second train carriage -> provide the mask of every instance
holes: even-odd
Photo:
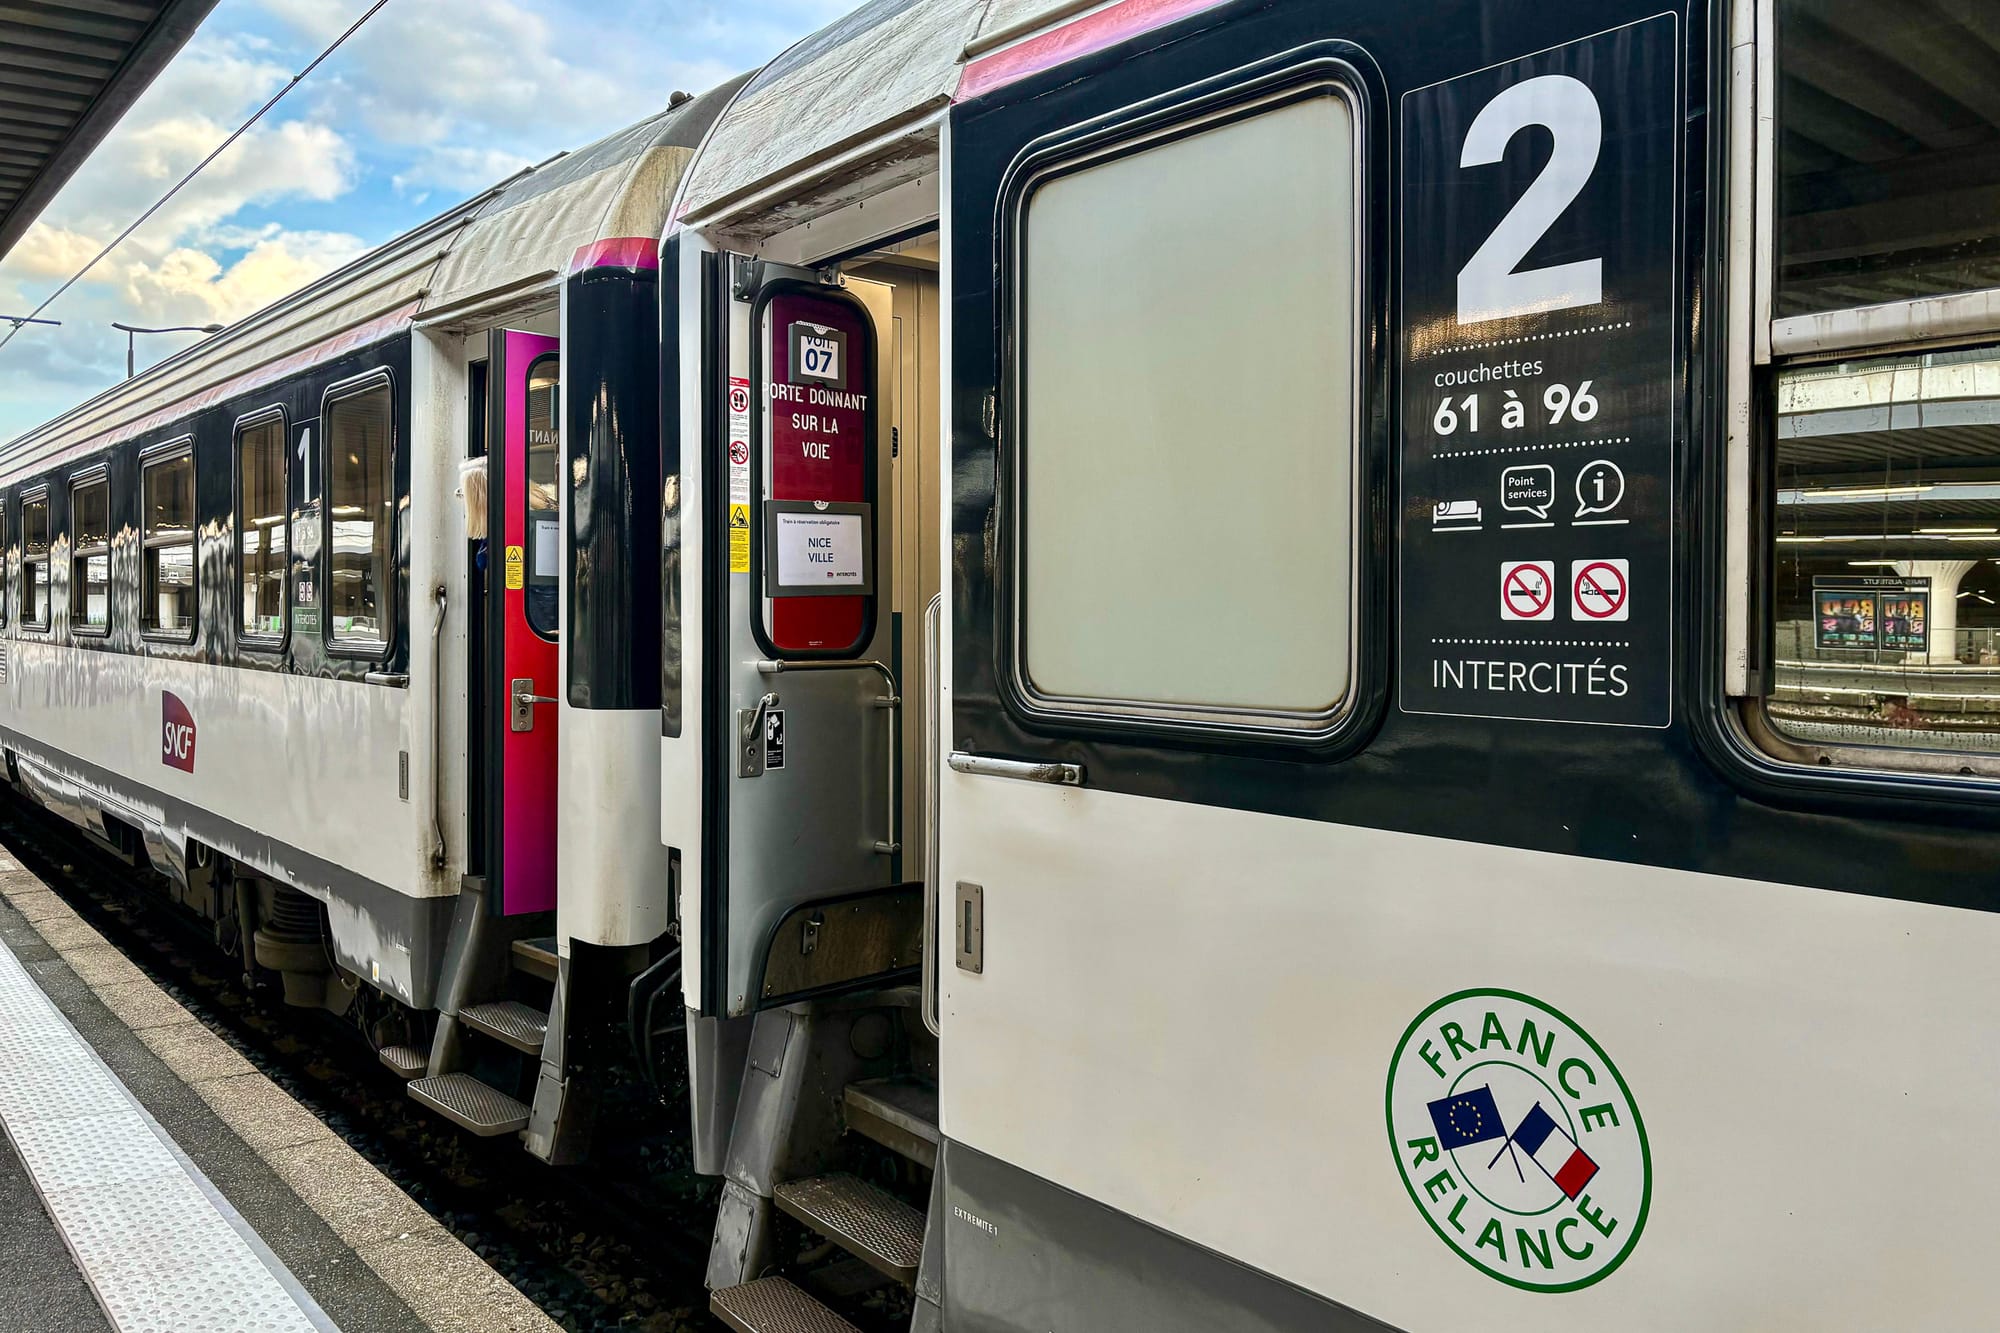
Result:
[[[707,1272],[717,1313],[739,1331],[842,1327],[788,1217],[914,1290],[914,1329],[1980,1328],[1983,1186],[1996,1175],[1992,1046],[1994,575],[2000,556],[1991,166],[2000,35],[1975,7],[1804,4],[1428,6],[1421,21],[1361,0],[883,0],[807,39],[752,76],[509,183],[316,288],[34,434],[7,454],[6,757],[18,786],[156,866],[304,1003],[371,1005],[388,1058],[438,1110],[560,1163],[583,1153],[607,1027],[652,1068],[685,1058],[695,1166],[723,1182]]]

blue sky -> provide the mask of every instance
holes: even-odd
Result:
[[[756,65],[855,6],[852,0],[392,0],[389,5],[246,137],[46,313],[64,327],[26,329],[0,352],[0,439],[9,439],[113,384],[123,375],[125,338],[110,321],[155,325],[225,323],[259,308],[522,167],[593,140],[662,108],[675,88],[697,93]],[[83,167],[0,267],[0,313],[25,314],[77,269],[364,11],[369,0],[221,0],[194,38]],[[183,346],[190,334],[141,338],[140,366]]]

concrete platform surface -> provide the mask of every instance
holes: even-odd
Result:
[[[56,1333],[186,1333],[213,1328],[245,1333],[551,1333],[557,1326],[383,1175],[161,989],[11,857],[0,851],[0,1042],[0,1273],[0,1329]]]

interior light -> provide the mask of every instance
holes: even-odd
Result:
[[[1810,488],[1802,490],[1801,494],[1815,496],[1859,497],[1916,494],[1927,492],[1935,488],[1935,483],[1911,483],[1894,485]]]
[[[1917,533],[1923,535],[1986,534],[2000,533],[2000,527],[1986,527],[1964,526],[1962,527],[1927,527],[1916,529]]]
[[[1859,559],[1845,562],[1851,567],[1893,567],[1903,562],[1890,559]]]

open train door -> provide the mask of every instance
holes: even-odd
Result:
[[[510,916],[553,910],[556,906],[558,607],[562,547],[559,529],[559,376],[558,338],[505,330],[493,335],[488,387],[491,448],[488,467],[487,672],[487,808],[491,812],[488,901],[493,911]]]
[[[720,533],[710,594],[722,594],[710,661],[718,689],[709,721],[721,743],[708,777],[713,843],[703,871],[705,1012],[730,1015],[913,974],[921,952],[921,886],[906,883],[900,826],[902,693],[896,627],[886,609],[888,440],[878,418],[877,321],[861,298],[812,274],[726,255],[727,288],[717,293],[716,332],[727,362],[707,389],[718,398],[708,519]]]

